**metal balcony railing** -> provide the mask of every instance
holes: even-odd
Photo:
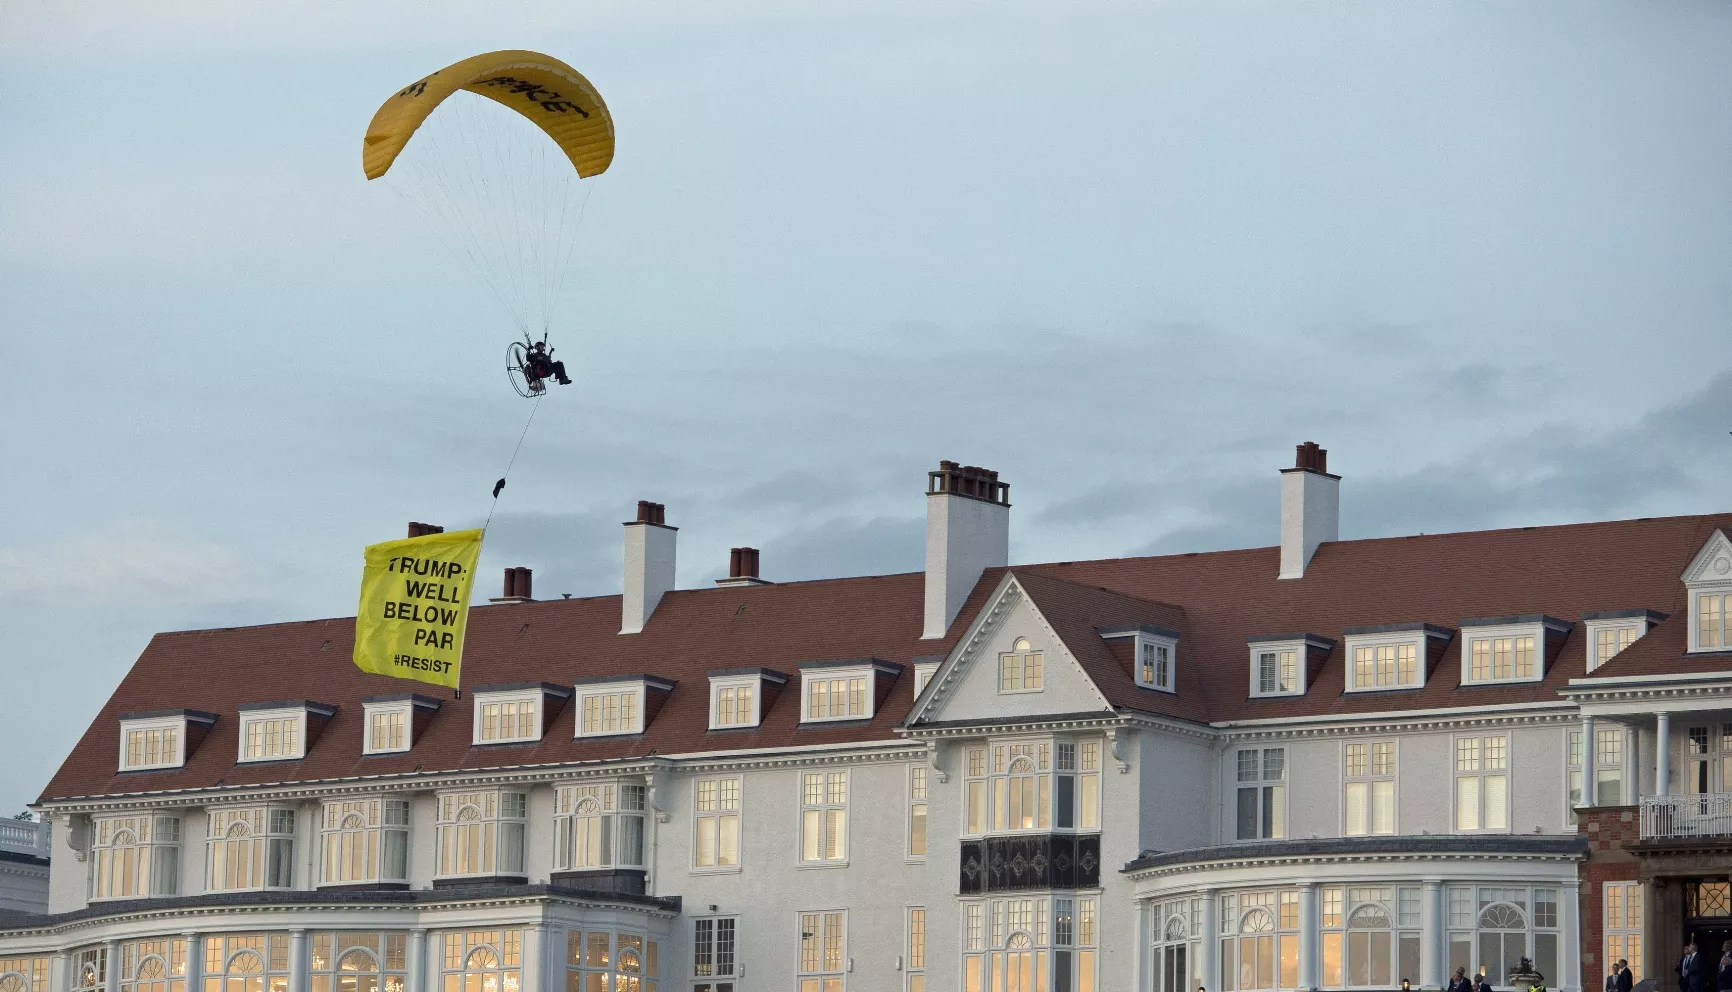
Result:
[[[1713,793],[1644,797],[1641,801],[1640,836],[1644,839],[1657,839],[1732,836],[1732,793]]]

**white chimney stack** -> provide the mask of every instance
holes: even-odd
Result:
[[[1309,441],[1296,447],[1295,468],[1281,470],[1281,520],[1280,579],[1301,579],[1310,561],[1321,543],[1339,540],[1339,476],[1327,473],[1326,450]]]
[[[665,525],[665,508],[662,504],[638,501],[637,520],[625,522],[623,564],[622,622],[621,635],[641,632],[663,595],[674,588],[675,578],[677,528]]]
[[[985,569],[1008,565],[1008,484],[999,482],[997,472],[942,460],[938,471],[930,472],[927,498],[926,553],[923,639],[942,638]]]

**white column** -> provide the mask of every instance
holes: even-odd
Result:
[[[50,967],[49,980],[49,992],[69,992],[73,987],[71,970],[72,966],[70,954],[64,951],[60,951],[53,955]]]
[[[307,992],[309,986],[308,977],[308,946],[307,931],[303,928],[295,928],[290,930],[288,988],[289,992]]]
[[[523,933],[522,962],[522,992],[545,992],[547,985],[545,981],[545,947],[546,924],[534,923],[524,927]]]
[[[1583,764],[1583,777],[1581,806],[1593,807],[1597,805],[1595,746],[1594,721],[1592,716],[1582,716]]]
[[[1138,942],[1136,964],[1136,989],[1146,990],[1153,989],[1154,966],[1152,962],[1155,927],[1151,901],[1147,899],[1138,899],[1137,904],[1137,926]]]
[[[120,956],[120,942],[116,940],[110,940],[106,942],[104,972],[105,980],[104,984],[105,992],[118,992],[122,964]]]
[[[189,931],[181,934],[186,943],[185,988],[191,992],[198,992],[202,987],[202,971],[204,964],[202,940],[201,934],[195,931]]]
[[[1582,988],[1582,976],[1580,972],[1582,939],[1579,907],[1581,894],[1579,879],[1572,877],[1563,887],[1561,895],[1561,947],[1560,975],[1555,984],[1558,988]]]
[[[1441,879],[1426,879],[1423,883],[1423,892],[1421,908],[1421,937],[1419,986],[1424,989],[1442,989],[1445,979],[1446,947],[1447,935],[1443,925],[1442,884]]]
[[[1660,797],[1669,796],[1670,762],[1670,713],[1660,711],[1656,716],[1657,727],[1655,746],[1656,773],[1655,794]]]
[[[1219,895],[1214,889],[1203,891],[1201,948],[1199,954],[1201,986],[1206,989],[1219,990]]]
[[[1626,753],[1623,774],[1621,802],[1624,805],[1639,805],[1639,798],[1641,794],[1642,760],[1643,750],[1642,741],[1644,736],[1639,726],[1625,726]]]
[[[427,992],[429,985],[426,978],[427,972],[426,961],[427,929],[417,928],[410,931],[408,940],[406,968],[407,972],[406,992]]]
[[[1298,886],[1298,989],[1303,990],[1314,990],[1320,987],[1317,957],[1319,934],[1317,911],[1317,885],[1313,882],[1304,882]]]

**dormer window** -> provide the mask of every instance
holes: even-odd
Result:
[[[737,668],[710,672],[710,729],[732,729],[758,726],[772,694],[788,681],[788,676],[763,668]]]
[[[1586,671],[1591,673],[1642,637],[1653,624],[1665,619],[1665,615],[1651,610],[1615,610],[1584,613],[1582,619],[1586,634]]]
[[[365,716],[363,754],[370,755],[406,752],[412,749],[415,737],[441,706],[440,700],[422,695],[405,693],[369,697],[363,700]]]
[[[526,742],[540,740],[553,712],[570,696],[570,691],[559,685],[548,683],[516,683],[482,687],[474,690],[474,718],[472,743],[476,745]]]
[[[651,703],[664,698],[674,688],[671,681],[647,675],[625,675],[621,676],[605,676],[582,680],[575,684],[577,699],[576,737],[613,736],[642,733],[653,713],[649,712]]]
[[[1334,648],[1334,641],[1312,634],[1285,634],[1250,638],[1248,642],[1250,651],[1250,681],[1249,692],[1251,697],[1267,697],[1303,695],[1310,681],[1309,674]]]
[[[1496,684],[1540,681],[1544,677],[1548,644],[1562,639],[1572,626],[1567,622],[1542,615],[1462,620],[1462,684]]]
[[[119,771],[139,771],[182,767],[187,757],[217,718],[215,714],[179,709],[125,714],[120,717]]]
[[[298,760],[304,757],[309,743],[309,734],[315,735],[336,711],[334,706],[302,700],[286,702],[246,704],[240,707],[239,762]]]
[[[1732,538],[1723,530],[1717,530],[1698,553],[1683,576],[1690,612],[1687,649],[1691,652],[1724,651],[1732,650]]]
[[[942,662],[942,660],[924,662],[916,661],[914,665],[914,671],[913,694],[917,699],[935,675]]]
[[[1097,628],[1097,634],[1106,641],[1121,661],[1129,661],[1136,684],[1143,688],[1176,693],[1176,650],[1180,633],[1169,629],[1145,625],[1116,628]]]
[[[1026,638],[1018,638],[1009,651],[999,655],[999,693],[1039,692],[1043,689],[1044,667],[1044,655],[1042,651],[1035,650]]]
[[[815,662],[802,665],[802,723],[827,722],[873,718],[881,691],[886,691],[903,669],[901,665],[875,659]]]
[[[1347,692],[1422,688],[1425,682],[1434,648],[1440,649],[1452,635],[1448,629],[1424,623],[1402,623],[1349,628],[1344,631],[1345,643]]]

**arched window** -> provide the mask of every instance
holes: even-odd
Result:
[[[1351,912],[1348,918],[1346,965],[1348,986],[1366,986],[1389,987],[1394,981],[1392,960],[1393,948],[1392,922],[1388,909],[1380,904],[1366,904],[1358,907]]]
[[[1041,691],[1043,685],[1043,652],[1034,650],[1027,638],[1019,638],[1013,645],[1010,651],[1000,655],[1000,693]]]
[[[1269,910],[1256,907],[1241,916],[1238,955],[1239,973],[1238,990],[1274,989],[1276,968],[1275,921]]]
[[[444,968],[442,992],[519,992],[521,943],[521,930],[470,931],[444,934]]]
[[[405,800],[375,799],[328,801],[323,810],[322,835],[325,884],[348,884],[374,882],[407,882],[408,804]]]
[[[205,941],[204,992],[286,992],[287,984],[289,934],[284,933],[262,934],[257,933],[207,937]]]
[[[1493,984],[1502,984],[1527,952],[1527,920],[1525,912],[1519,906],[1506,902],[1497,902],[1487,906],[1479,913],[1479,963]]]
[[[439,800],[437,875],[445,877],[467,875],[521,875],[523,871],[523,847],[526,812],[526,794],[517,792],[485,792],[440,795]]]
[[[1186,925],[1182,916],[1175,915],[1167,920],[1164,930],[1164,939],[1168,942],[1183,941],[1187,936]]]
[[[618,954],[615,992],[641,992],[642,962],[636,951],[623,948]]]
[[[45,957],[35,958],[19,957],[17,958],[0,958],[0,992],[47,992],[48,988],[47,974],[49,959]]]
[[[293,879],[293,841],[295,830],[295,814],[293,809],[262,807],[212,810],[209,815],[207,854],[207,885],[213,891],[291,887]]]
[[[310,992],[403,992],[406,982],[406,933],[316,932],[311,939]]]
[[[1037,776],[1034,762],[1027,757],[1020,757],[1011,763],[1009,771],[1009,816],[1010,828],[1014,830],[1029,830],[1035,828],[1039,813],[1042,809],[1046,783],[1045,776]],[[1037,800],[1037,783],[1041,796]]]
[[[180,819],[173,816],[127,816],[96,818],[93,851],[95,866],[91,876],[93,899],[145,897],[155,895],[173,895],[178,891]]]

